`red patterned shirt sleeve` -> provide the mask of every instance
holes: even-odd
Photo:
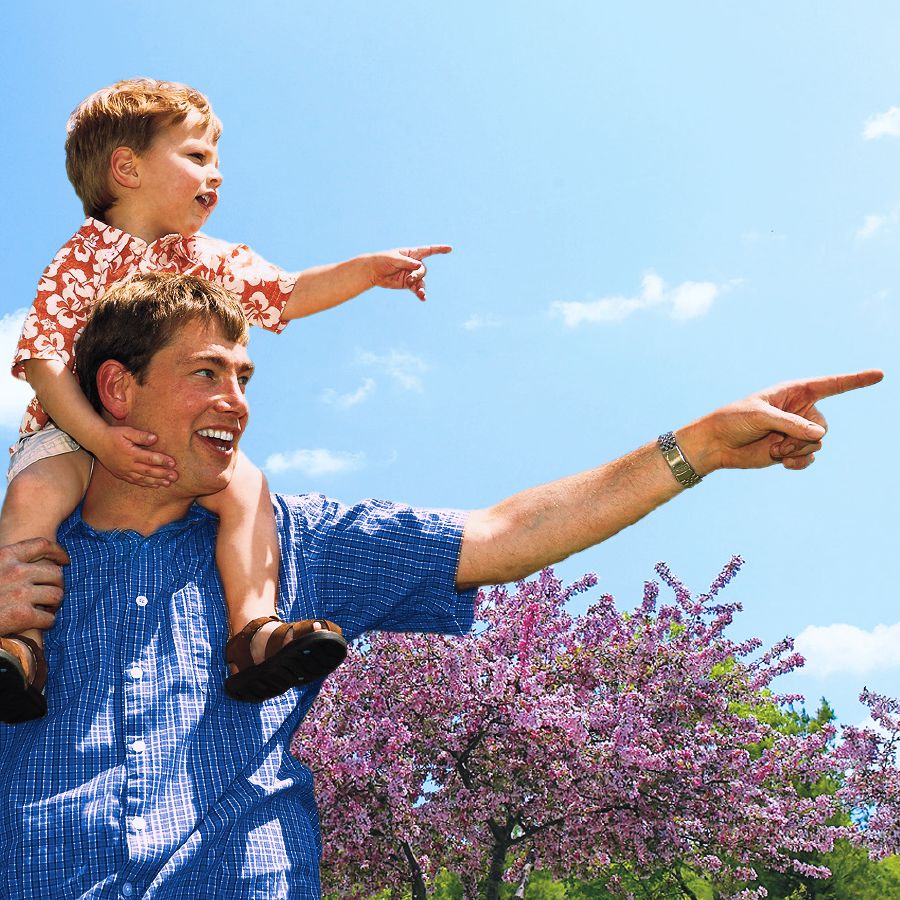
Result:
[[[83,329],[97,292],[95,283],[93,262],[85,247],[73,240],[63,246],[41,277],[34,302],[26,317],[13,361],[12,374],[19,378],[24,378],[24,361],[30,359],[58,359],[71,369],[74,363],[73,350],[76,339]]]
[[[279,334],[288,323],[281,320],[281,315],[294,287],[298,273],[289,273],[267,261],[243,244],[234,245],[204,237],[208,248],[215,251],[220,260],[216,268],[217,280],[240,300],[249,323]]]

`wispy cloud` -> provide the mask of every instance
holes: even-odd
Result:
[[[863,139],[871,140],[886,136],[900,137],[900,107],[892,106],[887,111],[872,116],[866,120],[863,130]]]
[[[882,227],[887,219],[884,215],[874,214],[866,215],[863,225],[856,231],[856,236],[861,239],[866,239],[877,233]]]
[[[869,239],[878,233],[887,226],[892,226],[897,224],[900,213],[896,208],[887,213],[881,214],[870,214],[865,216],[863,225],[858,228],[856,232],[856,237],[862,240]]]
[[[361,352],[357,358],[357,362],[363,365],[370,366],[386,373],[397,385],[406,390],[421,392],[425,389],[422,377],[430,368],[423,359],[408,352],[395,349],[386,354],[380,355],[369,352]]]
[[[734,281],[721,285],[710,282],[686,281],[670,290],[661,278],[652,272],[643,276],[640,293],[635,296],[611,296],[585,302],[567,301],[556,301],[551,306],[551,316],[562,318],[566,326],[575,327],[585,323],[609,323],[622,321],[637,312],[656,307],[674,320],[688,320],[707,314],[719,296],[740,282]]]
[[[0,428],[17,429],[20,423],[25,408],[34,394],[26,382],[19,380],[14,380],[7,374],[2,391],[0,391]],[[5,363],[13,358],[21,329],[27,310],[21,309],[0,317],[0,359]]]
[[[861,675],[884,669],[900,667],[900,622],[892,625],[878,624],[870,632],[849,624],[835,624],[824,626],[808,626],[796,637],[795,648],[806,658],[805,673],[820,676],[843,674]]]
[[[333,405],[341,409],[348,409],[357,405],[363,402],[374,393],[376,386],[376,381],[371,378],[366,378],[357,390],[349,393],[340,394],[334,388],[328,388],[324,390],[321,396],[321,401],[327,404]]]
[[[353,453],[318,448],[314,449],[300,449],[284,453],[280,452],[270,455],[266,460],[264,467],[269,473],[278,474],[290,471],[298,471],[310,477],[339,474],[360,470],[366,466],[366,458],[364,453]]]
[[[462,325],[463,329],[471,331],[499,327],[502,321],[494,315],[483,315],[475,313],[471,315]]]

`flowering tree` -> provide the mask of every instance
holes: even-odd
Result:
[[[745,897],[764,896],[764,890],[737,890],[755,877],[754,865],[826,877],[828,871],[799,862],[796,853],[830,850],[837,830],[826,823],[837,807],[832,796],[804,797],[800,785],[814,782],[827,768],[831,725],[814,733],[784,734],[752,710],[793,699],[770,694],[771,679],[803,662],[787,640],[761,655],[759,640],[736,643],[724,635],[740,605],[720,602],[718,595],[741,565],[735,557],[704,596],[693,597],[662,564],[656,570],[674,598],[661,604],[659,582],[647,583],[640,607],[622,614],[605,595],[578,618],[566,612],[567,601],[596,584],[591,575],[565,588],[549,569],[511,591],[501,586],[479,594],[475,635],[460,639],[418,635],[376,635],[329,681],[294,746],[315,770],[325,841],[322,876],[327,886],[348,897],[362,884],[366,896],[379,889],[410,887],[415,900],[426,897],[428,882],[442,866],[460,873],[469,895],[496,900],[503,879],[519,881],[526,856],[532,850],[540,866],[563,876],[588,877],[614,861],[642,868],[666,866],[686,896],[693,896],[680,876],[685,867],[707,874],[723,892]]]
[[[870,707],[872,719],[879,729],[868,728],[844,727],[842,741],[835,751],[835,762],[838,767],[846,770],[846,776],[836,795],[849,809],[859,827],[850,831],[851,840],[869,849],[871,859],[882,859],[892,854],[900,853],[900,769],[897,762],[900,757],[900,702],[864,689],[859,700]]]

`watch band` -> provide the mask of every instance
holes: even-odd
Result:
[[[677,443],[673,432],[668,432],[659,436],[658,441],[659,447],[675,478],[682,487],[689,488],[699,483],[702,479],[686,459]]]

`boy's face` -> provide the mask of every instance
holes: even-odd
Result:
[[[218,167],[217,149],[211,126],[204,125],[200,113],[193,109],[183,121],[162,129],[154,139],[149,149],[136,157],[136,168],[141,180],[133,198],[132,211],[137,221],[127,230],[151,242],[167,234],[193,235],[202,227],[217,203],[217,190],[222,180]]]

